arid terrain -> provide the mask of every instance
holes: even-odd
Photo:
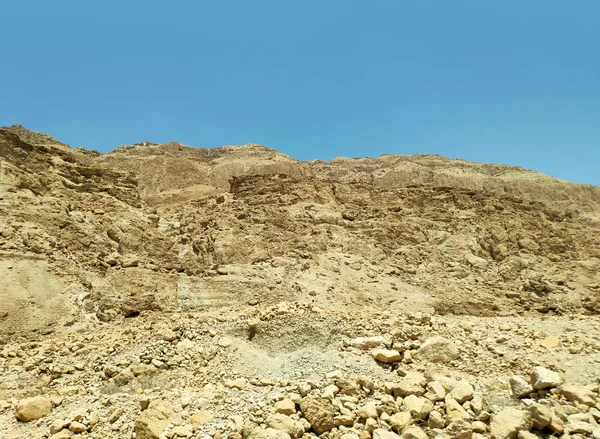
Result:
[[[421,155],[301,162],[267,147],[252,144],[208,149],[146,142],[122,146],[106,154],[68,146],[50,136],[16,126],[0,128],[0,438],[275,439],[446,439],[600,438],[600,187],[575,184],[520,168]]]

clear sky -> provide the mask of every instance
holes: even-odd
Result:
[[[31,129],[46,132],[71,145],[106,151],[124,143],[178,141],[189,145],[205,147],[252,142],[267,145],[299,159],[370,156],[388,153],[433,153],[470,160],[518,165],[577,182],[600,184],[600,0],[372,0],[132,1],[33,1],[5,1],[1,3],[0,125],[21,124]]]

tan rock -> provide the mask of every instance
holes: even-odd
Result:
[[[190,421],[194,426],[201,427],[205,424],[214,420],[214,416],[211,412],[207,411],[201,411],[191,416]]]
[[[551,407],[536,403],[528,407],[531,414],[534,429],[535,428],[541,430],[548,426],[552,420],[553,414]]]
[[[435,336],[425,341],[425,342],[415,354],[415,359],[428,361],[434,363],[448,363],[458,358],[460,353],[452,341],[440,336]]]
[[[562,380],[557,372],[548,369],[541,366],[533,367],[533,370],[530,376],[530,379],[532,387],[537,390],[549,388],[557,387],[562,384]]]
[[[527,411],[520,410],[515,408],[506,408],[492,416],[490,427],[491,437],[494,439],[516,439],[519,431],[524,430],[529,431],[532,427],[532,423],[531,414]]]
[[[428,424],[429,428],[435,429],[436,428],[441,429],[439,428],[444,428],[446,424],[446,421],[443,414],[437,411],[432,411],[429,415],[428,420]]]
[[[404,431],[402,434],[402,439],[428,439],[427,435],[420,427],[416,426],[408,426]]]
[[[87,431],[87,426],[80,422],[74,421],[70,423],[69,428],[70,431],[76,434],[79,434],[84,432]]]
[[[473,399],[474,389],[472,385],[464,380],[460,380],[450,393],[450,397],[454,399],[458,402],[462,404],[466,401]]]
[[[335,408],[328,399],[309,396],[304,398],[300,402],[300,407],[303,415],[311,425],[312,429],[318,434],[321,434],[332,429],[335,426],[334,419],[336,412]]]
[[[470,423],[466,421],[462,420],[455,420],[446,427],[445,431],[450,437],[458,439],[472,439],[473,431]]]
[[[390,417],[389,422],[393,430],[399,433],[401,433],[405,427],[412,424],[412,415],[408,412],[399,412],[394,414]]]
[[[378,428],[373,431],[372,436],[373,439],[399,439],[401,438],[397,434],[381,428]]]
[[[192,426],[190,425],[184,425],[182,426],[177,426],[172,429],[173,436],[176,437],[184,437],[182,438],[190,437],[193,435]]]
[[[358,408],[357,414],[361,419],[365,420],[370,418],[377,419],[378,417],[377,406],[375,402],[371,401],[366,404]]]
[[[594,392],[583,386],[576,385],[572,384],[563,384],[558,390],[561,395],[565,397],[568,401],[580,403],[591,407],[596,404],[596,396]]]
[[[170,404],[160,400],[152,400],[149,404],[147,409],[142,412],[140,416],[136,421],[134,427],[137,439],[158,439],[165,429],[170,419],[174,414],[174,409]]]
[[[467,412],[458,402],[453,399],[448,399],[446,402],[446,415],[448,422],[452,422],[458,420],[470,420],[471,416]]]
[[[52,409],[52,405],[49,399],[42,396],[37,396],[30,398],[24,399],[18,402],[15,415],[18,420],[22,422],[28,422],[39,419],[49,414]]]
[[[291,438],[295,439],[304,434],[304,430],[301,423],[283,414],[276,413],[269,416],[266,421],[267,426],[277,430],[282,431],[289,435]]]
[[[377,348],[372,350],[371,353],[372,357],[376,360],[383,363],[391,363],[398,362],[402,360],[402,354],[396,350],[390,349]]]
[[[512,394],[517,398],[521,398],[525,397],[533,392],[533,388],[529,382],[524,378],[520,376],[516,375],[510,378],[509,382],[511,389]]]
[[[404,400],[404,404],[412,416],[418,419],[425,419],[433,409],[434,405],[429,399],[423,397],[419,397],[414,395],[408,395]]]
[[[541,341],[540,345],[545,347],[552,348],[557,347],[561,345],[561,339],[556,336],[550,336]]]
[[[296,406],[294,402],[290,399],[287,398],[282,400],[275,403],[274,408],[275,412],[281,414],[286,415],[290,415],[296,413]]]

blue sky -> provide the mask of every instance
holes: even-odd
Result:
[[[202,147],[254,142],[270,146],[299,159],[370,156],[388,153],[433,153],[470,160],[518,165],[577,182],[600,184],[600,2],[596,0],[561,1],[555,0],[488,0],[358,1],[348,0],[260,1],[34,1],[21,0],[1,4],[0,125],[20,124],[37,131],[46,132],[74,146],[82,146],[105,152],[123,143],[176,141]]]

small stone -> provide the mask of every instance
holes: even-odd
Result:
[[[433,429],[438,428],[444,428],[446,423],[444,417],[440,412],[436,411],[432,411],[429,415],[428,422],[428,426]]]
[[[590,435],[593,430],[593,426],[586,422],[580,421],[575,422],[568,422],[564,429],[567,434],[579,434]]]
[[[24,399],[18,402],[16,409],[16,418],[22,422],[28,422],[39,419],[49,414],[52,409],[52,405],[49,399],[40,396]]]
[[[518,434],[518,439],[538,439],[540,438],[536,435],[530,432],[523,430],[521,430]]]
[[[55,434],[59,432],[68,427],[70,423],[70,419],[64,419],[60,420],[60,419],[53,422],[50,427],[50,432],[51,434]]]
[[[184,426],[177,426],[172,429],[172,432],[174,437],[189,437],[193,435],[192,429],[192,425],[186,425]]]
[[[318,434],[321,434],[332,429],[335,425],[334,421],[335,409],[333,405],[328,399],[309,396],[304,398],[300,402],[300,406],[302,413],[311,425],[312,429]]]
[[[408,395],[404,400],[404,404],[412,416],[416,417],[418,419],[425,419],[434,408],[433,402],[426,398],[413,395]]]
[[[377,419],[378,417],[377,406],[375,402],[372,401],[358,408],[357,414],[361,419],[365,420],[370,418]]]
[[[536,403],[528,407],[532,417],[533,427],[537,429],[541,430],[548,426],[552,419],[553,415],[552,408]]]
[[[218,344],[220,347],[227,348],[231,346],[232,344],[232,340],[227,337],[223,337],[218,340]]]
[[[177,334],[174,331],[170,330],[166,330],[163,334],[163,340],[170,342],[177,340],[178,338]]]
[[[428,437],[426,433],[419,427],[415,426],[408,426],[404,431],[402,435],[402,439],[428,439]]]
[[[473,432],[478,433],[485,433],[487,430],[487,426],[484,422],[480,421],[474,421],[471,425]]]
[[[245,379],[241,378],[233,380],[225,380],[224,385],[225,387],[233,389],[241,390],[245,388],[247,383]]]
[[[274,408],[275,412],[281,414],[286,415],[290,415],[296,413],[296,406],[294,402],[290,399],[284,399],[275,403]]]
[[[73,437],[73,433],[69,430],[68,429],[64,429],[50,436],[50,439],[69,439]]]
[[[534,389],[538,390],[560,386],[563,383],[558,373],[548,369],[541,366],[536,366],[538,367],[534,367],[530,377],[531,384]]]
[[[466,381],[462,380],[454,387],[450,393],[450,396],[458,402],[462,404],[466,401],[473,399],[474,389],[472,385]]]
[[[521,376],[515,375],[510,378],[509,382],[511,389],[512,395],[517,398],[521,398],[525,397],[533,392],[533,388],[527,380]]]
[[[451,423],[446,427],[445,431],[450,437],[458,439],[472,439],[473,431],[469,422],[462,420],[456,420]]]
[[[565,397],[568,401],[580,403],[591,407],[596,404],[596,396],[592,391],[585,387],[577,385],[571,384],[563,384],[558,390],[561,395]]]
[[[448,363],[459,358],[459,352],[454,343],[440,336],[434,336],[424,342],[415,355],[417,359],[429,361],[433,363]]]
[[[285,415],[281,414],[272,414],[267,418],[266,422],[267,426],[277,430],[282,431],[289,435],[293,439],[300,437],[304,433],[304,429],[301,423]]]
[[[373,431],[372,436],[373,439],[400,439],[400,436],[399,436],[395,433],[386,430],[382,428],[378,428]]]
[[[408,412],[399,412],[394,414],[390,417],[389,422],[393,430],[399,433],[403,432],[403,429],[412,423],[412,415]]]
[[[561,434],[564,432],[565,426],[564,421],[559,417],[555,415],[554,415],[551,420],[550,425],[549,423],[548,428],[557,434]]]
[[[422,373],[411,372],[406,375],[400,382],[394,384],[392,390],[395,397],[405,397],[409,395],[413,395],[420,396],[424,395],[426,392],[424,387],[427,382],[425,378]]]
[[[402,357],[401,353],[396,350],[390,349],[377,348],[372,350],[371,353],[372,357],[377,361],[388,364],[401,361]]]
[[[516,439],[519,431],[522,430],[530,430],[532,426],[531,413],[514,408],[505,408],[497,414],[492,417],[490,428],[492,438],[497,439]]]
[[[70,423],[69,430],[74,433],[77,434],[83,433],[83,432],[87,431],[87,426],[82,423],[75,421]]]
[[[470,420],[471,416],[467,412],[456,400],[452,399],[448,399],[446,402],[446,417],[450,423],[457,420]]]
[[[557,347],[561,345],[561,341],[558,337],[554,336],[550,336],[546,338],[540,343],[540,345],[545,347],[552,348]]]
[[[214,416],[211,412],[207,411],[202,411],[193,415],[190,419],[190,421],[194,426],[201,427],[205,424],[214,420]]]

